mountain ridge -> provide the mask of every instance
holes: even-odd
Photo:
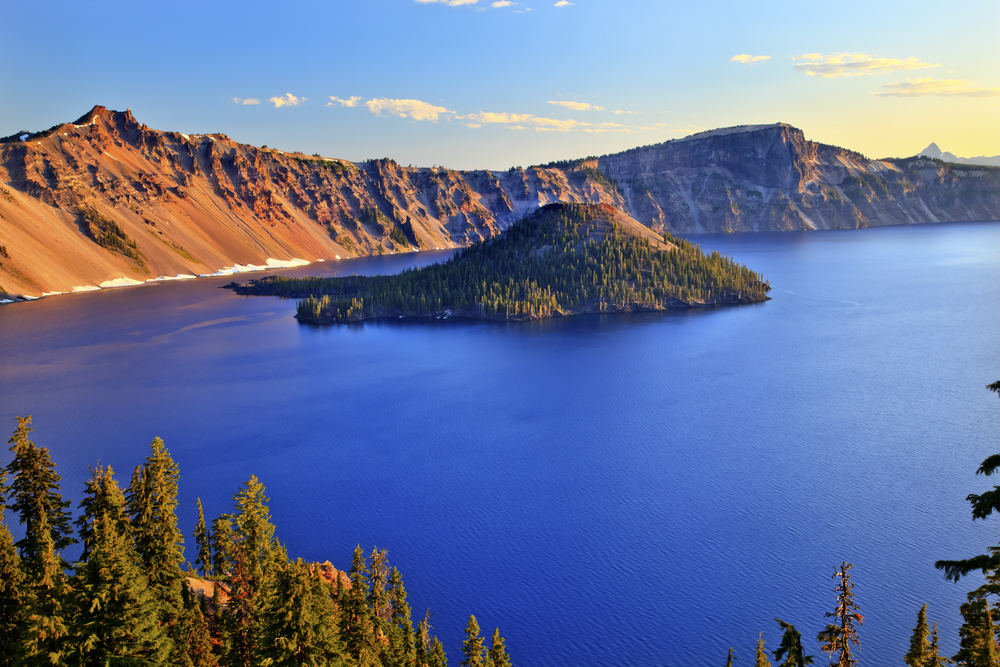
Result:
[[[1000,169],[951,164],[928,158],[870,160],[852,151],[805,140],[804,132],[784,123],[724,128],[610,155],[502,171],[403,167],[389,158],[358,163],[241,144],[224,134],[188,134],[150,129],[131,114],[96,106],[78,119],[37,133],[22,132],[0,139],[0,291],[28,296],[215,273],[237,265],[278,265],[390,252],[459,247],[497,235],[526,214],[550,203],[610,204],[658,233],[699,233],[857,228],[881,225],[1000,218]],[[91,220],[107,221],[96,236]]]

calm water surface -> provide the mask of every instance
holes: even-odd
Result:
[[[855,231],[694,237],[703,247],[729,253],[769,278],[774,289],[769,303],[706,312],[580,317],[530,323],[396,322],[317,328],[296,324],[293,301],[241,297],[217,288],[229,278],[58,297],[0,309],[0,427],[12,432],[15,415],[34,414],[36,443],[50,448],[64,478],[64,494],[79,502],[88,465],[111,464],[125,482],[155,436],[162,436],[181,468],[182,528],[191,536],[199,496],[211,517],[228,510],[235,489],[253,473],[267,484],[278,535],[295,555],[348,568],[354,545],[385,547],[404,577],[416,617],[430,606],[434,625],[456,665],[467,615],[474,613],[487,636],[499,625],[518,666],[721,665],[730,646],[750,665],[758,632],[777,647],[776,615],[797,625],[820,662],[814,637],[834,603],[831,565],[855,562],[856,595],[865,617],[860,655],[864,665],[900,665],[919,606],[928,601],[948,652],[957,649],[958,606],[975,581],[949,585],[931,566],[936,558],[969,556],[996,542],[996,525],[972,523],[965,495],[989,486],[973,474],[980,460],[1000,449],[1000,403],[982,387],[1000,378],[1000,223],[973,223]],[[388,272],[442,257],[428,253],[316,265],[297,272]]]

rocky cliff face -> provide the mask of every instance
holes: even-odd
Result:
[[[654,229],[685,233],[836,229],[961,220],[994,220],[1000,218],[1000,169],[951,164],[924,158],[870,160],[855,152],[806,140],[801,130],[782,124],[763,126],[746,126],[713,131],[597,159],[597,167],[620,186],[632,216]]]
[[[496,235],[526,213],[553,202],[610,204],[657,231],[715,232],[849,228],[934,221],[1000,219],[1000,169],[949,164],[925,158],[872,161],[850,151],[806,141],[801,131],[786,125],[728,128],[604,157],[501,172],[405,168],[388,159],[359,163],[288,153],[236,143],[223,134],[187,135],[150,129],[125,112],[96,107],[80,119],[39,133],[20,133],[0,140],[0,292],[31,295],[91,288],[106,281],[142,281],[162,276],[207,274],[235,264],[262,264],[267,260],[322,260],[385,252],[456,247]]]

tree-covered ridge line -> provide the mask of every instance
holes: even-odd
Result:
[[[160,438],[153,439],[150,456],[133,471],[128,488],[122,489],[111,466],[92,468],[73,532],[68,502],[61,498],[58,475],[47,449],[34,445],[30,417],[21,418],[8,443],[14,459],[0,470],[0,570],[0,667],[284,667],[448,667],[443,645],[431,631],[429,610],[414,628],[401,573],[389,564],[386,550],[373,549],[368,558],[358,545],[348,573],[290,558],[276,537],[263,484],[253,475],[235,494],[233,511],[219,516],[208,528],[199,498],[199,518],[195,533],[197,567],[182,571],[184,539],[177,526],[178,468]],[[469,618],[461,665],[511,667],[499,629],[486,648],[474,616]],[[24,538],[15,543],[4,516],[7,502],[24,527]],[[62,550],[79,541],[84,548],[74,564],[63,560]]]
[[[526,320],[585,313],[615,313],[719,306],[767,301],[770,284],[754,271],[717,252],[706,254],[691,242],[665,234],[660,239],[607,205],[551,204],[522,219],[498,237],[481,241],[457,252],[449,261],[389,276],[317,278],[264,277],[237,288],[237,293],[299,298],[296,318],[305,323],[340,323],[395,317],[458,317],[498,320]]]

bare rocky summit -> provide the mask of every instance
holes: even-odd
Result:
[[[193,135],[149,129],[128,111],[116,112],[98,106],[77,120],[39,133],[20,132],[0,140],[0,294],[38,295],[147,281],[157,277],[206,275],[234,265],[264,265],[268,259],[316,261],[387,252],[459,247],[497,235],[524,215],[553,202],[609,204],[656,231],[679,233],[826,229],[1000,218],[1000,169],[947,163],[925,157],[874,161],[847,150],[806,141],[801,131],[784,124],[727,128],[613,155],[505,171],[470,171],[404,167],[389,159],[357,163],[240,144],[223,134]]]

